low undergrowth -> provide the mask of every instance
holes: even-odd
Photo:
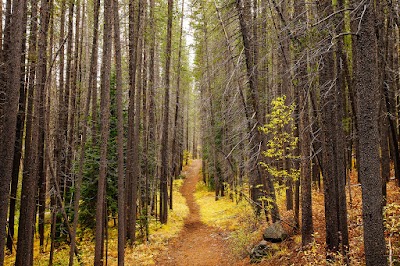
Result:
[[[231,249],[237,257],[242,259],[238,265],[250,265],[249,256],[250,249],[261,240],[263,231],[268,225],[264,217],[256,218],[250,204],[243,200],[237,203],[225,197],[215,201],[215,194],[203,184],[199,183],[195,194],[196,200],[200,207],[202,221],[211,226],[217,227],[227,232]],[[311,266],[322,265],[328,265],[335,266],[344,265],[344,256],[338,253],[327,254],[325,242],[324,194],[322,190],[314,189],[312,195],[313,205],[314,240],[309,246],[302,248],[300,231],[293,231],[288,239],[278,244],[270,244],[274,251],[272,256],[266,258],[258,265],[263,266],[269,265],[273,266],[280,265],[307,265]],[[365,257],[363,243],[363,233],[362,210],[361,188],[357,180],[356,174],[352,173],[350,191],[348,185],[346,189],[348,204],[347,203],[348,215],[349,243],[348,263],[352,266],[365,265]],[[400,221],[400,192],[394,181],[390,181],[387,187],[388,192],[387,205],[385,209],[385,234],[387,246],[389,265],[400,265]],[[279,206],[283,226],[290,225],[293,220],[293,211],[286,211],[284,193],[277,192],[277,202]],[[327,262],[327,256],[332,259]]]
[[[149,242],[139,242],[133,247],[127,247],[125,250],[125,265],[155,265],[154,257],[165,249],[170,238],[177,236],[183,227],[185,218],[190,213],[185,199],[179,191],[179,189],[182,185],[184,180],[174,180],[174,209],[169,212],[168,224],[164,225],[154,219],[150,221],[149,229],[150,233]],[[94,240],[93,235],[89,232],[87,232],[78,237],[78,245],[81,255],[81,261],[82,265],[93,265],[94,253]],[[118,236],[117,227],[110,221],[108,232],[108,240],[106,245],[107,255],[107,265],[117,265],[118,255]],[[34,265],[48,265],[49,260],[50,242],[49,238],[46,242],[43,252],[39,252],[39,240],[35,237],[34,261]],[[54,253],[54,258],[53,265],[57,265],[61,266],[68,265],[69,259],[69,246],[65,244],[57,248]],[[15,254],[6,255],[5,265],[9,266],[14,265],[15,259]],[[47,229],[47,235],[49,235],[49,229]]]
[[[184,225],[184,219],[189,215],[189,209],[186,203],[186,200],[179,191],[179,189],[182,185],[184,180],[180,179],[174,181],[174,206],[173,210],[169,212],[168,223],[164,225],[153,221],[150,225],[150,235],[149,242],[136,245],[135,247],[126,249],[125,265],[155,265],[154,257],[166,249],[168,241],[179,234]]]
[[[216,202],[215,197],[215,192],[209,190],[207,186],[203,182],[199,182],[196,187],[196,191],[194,195],[197,203],[200,207],[200,213],[202,222],[210,226],[218,227],[225,230],[233,230],[238,229],[241,225],[239,219],[242,214],[246,214],[248,220],[248,213],[252,212],[251,207],[247,202],[243,201],[237,203],[227,197],[221,197]]]
[[[201,182],[197,184],[195,195],[196,201],[200,207],[200,213],[202,222],[210,226],[218,228],[226,232],[230,248],[233,254],[239,259],[247,257],[252,247],[259,239],[265,224],[260,217],[256,217],[250,204],[244,199],[238,202],[236,202],[228,197],[222,197],[215,201],[215,192],[209,190],[207,186]]]

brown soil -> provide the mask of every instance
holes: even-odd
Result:
[[[212,227],[208,226],[201,222],[200,218],[199,207],[195,200],[193,195],[197,183],[200,179],[201,160],[194,160],[187,170],[185,182],[181,188],[181,192],[186,199],[190,212],[188,216],[185,220],[184,230],[178,236],[170,242],[166,251],[157,258],[156,265],[205,266],[222,266],[235,264],[232,256],[229,251],[228,244],[224,238],[227,234]]]

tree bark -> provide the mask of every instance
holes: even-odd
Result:
[[[252,47],[250,29],[248,25],[248,20],[250,16],[250,4],[242,0],[236,0],[236,8],[238,12],[241,33],[243,42],[246,61],[246,66],[248,81],[249,81],[250,95],[249,101],[255,115],[255,119],[254,123],[257,127],[262,125],[263,118],[262,120],[259,104],[259,96],[257,84],[258,80],[258,77],[256,69],[253,49],[257,49],[257,47]],[[261,178],[261,170],[257,160],[260,147],[262,146],[262,138],[260,130],[254,130],[250,132],[252,136],[250,138],[252,139],[251,146],[251,151],[256,154],[251,155],[252,159],[251,166],[250,180],[251,192],[251,198],[256,204],[256,212],[259,212],[260,201],[260,197],[262,194],[262,188],[259,186],[267,186],[263,188],[269,193],[268,197],[271,198],[272,210],[271,209],[272,220],[275,221],[280,220],[279,211],[276,202],[275,190],[271,179],[268,175],[264,183]]]
[[[295,78],[297,86],[295,88],[297,95],[299,117],[298,128],[299,135],[300,163],[300,177],[301,195],[302,225],[301,229],[302,237],[302,245],[305,246],[312,242],[313,226],[312,213],[311,166],[311,138],[309,112],[310,112],[309,103],[309,89],[307,75],[307,57],[304,56],[305,48],[301,39],[304,36],[307,22],[305,12],[305,1],[299,1],[295,3],[294,9],[297,20],[297,24],[300,25],[299,30],[296,34],[297,40],[293,43],[295,62]]]
[[[338,227],[339,231],[340,251],[345,257],[345,263],[348,263],[347,255],[349,246],[348,231],[346,191],[347,170],[346,167],[346,141],[343,123],[345,116],[345,92],[346,88],[345,79],[345,66],[343,63],[346,59],[344,55],[344,42],[343,37],[339,38],[337,43],[336,58],[337,77],[336,78],[336,109],[337,107],[336,124],[336,168],[338,188],[338,221],[339,225]],[[340,12],[336,17],[337,24],[336,33],[339,34],[345,31],[344,20],[344,13]],[[338,0],[336,10],[344,10],[344,0]]]
[[[177,75],[176,96],[173,133],[172,142],[172,151],[171,176],[170,185],[171,183],[170,190],[170,197],[169,208],[172,209],[173,207],[173,199],[172,195],[173,189],[173,179],[177,177],[180,173],[179,164],[180,159],[179,156],[178,132],[182,126],[179,119],[181,110],[180,106],[181,74],[181,68],[182,48],[183,32],[184,10],[184,6],[185,2],[186,1],[182,0],[181,13],[182,14],[180,26],[180,31],[178,53]]]
[[[355,15],[359,19],[359,29],[358,33],[354,38],[355,53],[354,62],[356,65],[354,76],[357,96],[357,121],[359,144],[359,177],[361,181],[362,193],[362,204],[364,232],[364,246],[366,258],[366,265],[370,266],[381,265],[387,265],[387,260],[385,255],[386,251],[382,213],[382,196],[378,145],[379,141],[379,137],[377,119],[379,112],[379,93],[377,55],[377,39],[375,33],[375,18],[373,1],[353,1],[354,6],[358,8]]]
[[[63,131],[64,125],[63,121],[65,109],[64,94],[65,84],[64,80],[65,50],[65,15],[66,5],[65,0],[61,2],[60,26],[59,47],[59,67],[58,100],[57,111],[56,132],[56,136],[55,149],[54,153],[56,164],[56,174],[53,185],[53,189],[56,186],[60,186],[62,177],[65,173],[64,172],[65,144],[64,133]],[[49,265],[52,263],[53,254],[56,237],[59,237],[60,233],[57,228],[57,223],[60,223],[57,213],[59,212],[59,207],[57,199],[55,195],[51,195],[52,199],[52,211],[55,218],[55,222],[51,225],[55,235],[52,241],[50,255],[51,253]]]
[[[1,126],[0,131],[0,202],[4,203],[0,206],[0,265],[4,265],[4,250],[6,235],[6,229],[8,205],[10,185],[12,173],[14,153],[14,145],[16,137],[16,127],[18,110],[19,94],[21,86],[21,67],[22,43],[24,39],[23,33],[24,31],[23,21],[26,11],[26,1],[22,0],[13,1],[13,13],[5,15],[11,19],[6,24],[9,28],[5,29],[4,44],[4,49],[0,59],[2,64],[7,65],[7,69],[3,69],[0,86],[0,90],[4,95],[0,121]]]
[[[328,250],[335,252],[339,250],[342,243],[343,235],[347,243],[347,217],[346,204],[345,187],[346,173],[344,155],[344,144],[340,142],[344,137],[342,126],[343,110],[343,99],[341,96],[344,90],[344,83],[341,68],[338,68],[339,73],[335,85],[335,57],[334,52],[330,47],[330,31],[333,29],[332,22],[328,17],[326,24],[323,25],[324,29],[321,29],[323,33],[322,47],[323,51],[319,66],[321,103],[321,109],[322,149],[323,170],[324,184],[325,208],[326,230],[326,241]],[[332,3],[328,2],[319,3],[318,11],[324,18],[333,14],[333,8]],[[338,63],[337,67],[341,67],[341,42],[339,39],[338,44],[337,57]]]
[[[117,113],[117,142],[118,164],[118,235],[118,266],[123,266],[124,264],[125,236],[126,236],[125,229],[125,186],[124,163],[124,124],[123,111],[122,70],[122,59],[121,50],[119,9],[118,0],[113,0],[113,11],[114,43],[116,70]]]
[[[37,86],[41,93],[39,111],[39,141],[38,145],[39,173],[39,194],[38,198],[39,208],[38,206],[39,214],[39,234],[41,251],[44,247],[45,229],[45,218],[46,202],[47,184],[45,160],[44,151],[45,145],[49,145],[46,141],[45,135],[47,130],[46,125],[47,117],[48,113],[46,112],[47,106],[46,107],[47,91],[47,63],[48,37],[50,14],[51,10],[49,8],[49,0],[41,0],[40,17],[40,22],[38,46],[37,78]]]
[[[152,196],[153,190],[151,189],[157,182],[156,177],[155,179],[156,163],[157,159],[155,145],[156,132],[155,109],[155,74],[155,50],[156,42],[155,44],[154,13],[154,0],[150,0],[149,13],[149,26],[150,30],[149,51],[149,62],[148,97],[148,126],[147,130],[148,136],[146,144],[147,150],[147,154],[146,159],[149,164],[145,171],[147,176],[148,183],[146,185],[146,219],[148,218],[149,214],[153,209],[154,201],[152,201],[153,197]],[[147,205],[150,205],[150,212],[148,209]],[[145,230],[148,231],[148,226]],[[148,225],[148,222],[145,224]]]
[[[168,169],[168,154],[169,132],[168,126],[169,122],[169,103],[170,99],[169,95],[170,91],[170,69],[171,57],[172,35],[172,22],[173,0],[168,0],[168,11],[167,34],[166,49],[165,56],[166,54],[165,70],[164,68],[165,74],[164,73],[165,83],[164,100],[163,123],[163,130],[161,144],[161,164],[160,197],[160,219],[161,223],[166,224],[168,219],[168,191],[167,187],[169,170]]]
[[[28,91],[26,81],[28,79],[29,75],[26,69],[28,69],[25,64],[21,64],[21,82],[19,100],[17,120],[15,145],[14,152],[12,175],[10,191],[10,199],[8,223],[7,245],[7,249],[12,253],[14,241],[15,213],[19,178],[22,154],[23,152],[23,143],[25,124],[26,120],[25,117],[27,106],[27,93]],[[25,9],[22,23],[23,33],[21,56],[21,62],[25,62],[26,44],[27,16],[26,10]],[[9,34],[9,30],[7,30],[9,22],[6,24],[5,37],[6,35],[4,46],[6,51],[9,46],[9,42],[7,45]],[[2,111],[0,109],[0,116],[3,117]],[[32,96],[28,99],[32,103]],[[0,127],[0,131],[2,131],[2,124]],[[7,13],[10,11],[7,7]]]
[[[127,163],[127,173],[126,189],[127,193],[126,202],[127,207],[126,214],[126,229],[127,237],[132,245],[133,245],[136,238],[136,232],[137,188],[137,178],[135,178],[135,163],[137,150],[135,150],[135,140],[136,122],[139,121],[135,116],[135,110],[136,102],[135,96],[137,64],[137,58],[138,40],[139,40],[137,32],[139,25],[138,16],[135,20],[135,1],[130,1],[129,6],[129,74],[130,82],[128,116],[128,140]]]
[[[86,101],[84,105],[83,121],[81,121],[82,125],[82,132],[80,144],[81,144],[79,155],[78,171],[76,181],[74,187],[75,192],[74,197],[73,211],[74,211],[72,226],[71,231],[71,238],[69,258],[69,265],[72,266],[74,262],[74,256],[76,248],[76,236],[78,224],[79,216],[79,203],[81,199],[81,189],[83,177],[83,173],[85,158],[86,146],[87,138],[88,120],[90,105],[92,91],[89,83],[87,96],[86,97]],[[79,55],[75,54],[75,64],[78,64],[78,56]],[[77,52],[78,47],[75,47],[75,52]],[[80,9],[78,2],[78,13]],[[77,45],[78,36],[76,38],[76,43]],[[76,26],[76,30],[78,30],[78,26]],[[85,9],[83,8],[83,14]],[[81,43],[81,48],[83,45]],[[76,70],[76,75],[78,74]],[[78,260],[80,259],[78,256]],[[83,26],[83,20],[82,23]]]
[[[101,76],[101,136],[100,163],[100,172],[98,182],[96,217],[95,252],[94,265],[103,265],[104,226],[104,220],[107,214],[106,213],[105,205],[107,168],[107,153],[109,133],[110,117],[110,83],[111,65],[112,33],[112,0],[104,0],[104,24],[103,47],[102,67]]]
[[[93,20],[94,18],[93,26],[93,35],[91,57],[90,69],[89,82],[89,88],[91,91],[92,104],[91,107],[92,108],[91,115],[92,120],[91,131],[92,141],[93,145],[97,145],[97,138],[98,116],[97,106],[98,98],[97,88],[98,66],[98,50],[99,28],[100,6],[100,0],[93,0]]]
[[[25,152],[23,177],[22,183],[20,216],[25,218],[19,220],[18,236],[16,260],[15,265],[21,266],[24,265],[33,265],[33,253],[34,231],[35,222],[36,196],[38,184],[38,180],[39,160],[38,156],[39,144],[39,125],[41,89],[36,82],[37,59],[37,10],[38,0],[31,1],[32,9],[32,16],[31,33],[29,42],[30,66],[29,87],[30,93],[33,97],[30,103],[31,107],[31,113],[28,113],[28,119],[27,123],[31,125],[27,127]]]

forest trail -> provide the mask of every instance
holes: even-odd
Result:
[[[184,184],[181,188],[181,192],[186,199],[190,212],[188,216],[185,220],[185,224],[181,233],[169,243],[167,250],[160,255],[156,261],[156,265],[203,266],[222,266],[235,264],[229,251],[227,243],[222,232],[212,227],[208,226],[201,221],[199,207],[194,198],[194,193],[196,189],[196,185],[201,179],[200,171],[202,165],[201,160],[193,160],[192,164],[188,167]]]

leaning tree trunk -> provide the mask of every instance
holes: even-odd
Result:
[[[249,84],[250,93],[250,104],[255,114],[255,122],[256,126],[261,126],[262,120],[259,104],[259,93],[257,85],[258,80],[257,67],[255,64],[254,51],[259,48],[251,42],[251,33],[249,23],[251,9],[248,2],[241,0],[236,0],[236,8],[239,14],[239,19],[240,27],[244,48],[244,52],[246,60],[246,67]],[[256,212],[259,213],[261,204],[260,199],[263,193],[262,188],[264,184],[264,190],[268,192],[271,199],[272,208],[271,212],[272,220],[275,221],[280,220],[280,217],[278,207],[276,203],[276,199],[275,190],[271,178],[267,176],[265,186],[261,177],[261,170],[257,160],[258,156],[252,154],[251,173],[250,183],[252,192],[251,195],[252,199],[256,204]],[[262,144],[262,138],[260,130],[254,130],[250,132],[251,134],[251,149],[253,152],[257,152]]]

